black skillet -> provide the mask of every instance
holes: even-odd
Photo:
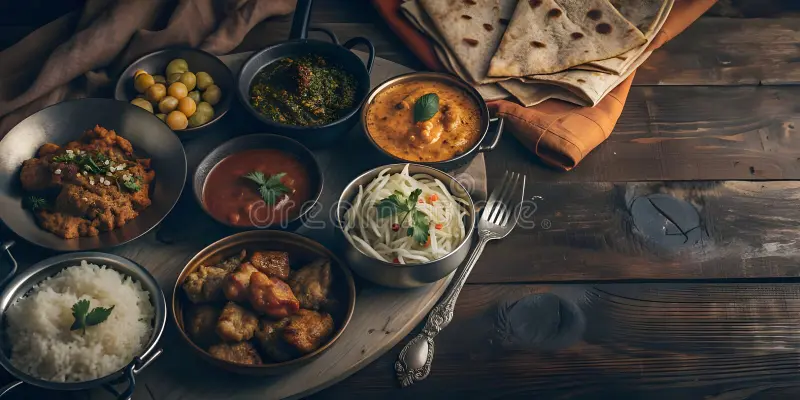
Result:
[[[245,109],[261,123],[266,133],[275,133],[291,137],[309,146],[316,147],[334,144],[341,136],[349,131],[359,119],[359,110],[370,89],[370,74],[375,55],[374,45],[365,37],[355,37],[340,45],[334,32],[321,28],[309,28],[312,0],[299,0],[294,15],[289,40],[266,48],[252,55],[243,65],[236,82],[238,96]],[[250,88],[253,80],[257,73],[269,64],[289,56],[298,56],[308,54],[320,55],[353,75],[357,82],[356,103],[351,111],[340,119],[329,124],[309,127],[289,125],[276,122],[264,116],[250,105]],[[360,43],[368,47],[368,57],[366,64],[354,53],[349,50]],[[318,31],[324,33],[331,39],[333,43],[308,38],[308,31]]]
[[[89,98],[62,102],[38,111],[15,126],[0,142],[0,218],[6,226],[20,237],[36,245],[58,251],[83,251],[115,247],[136,239],[154,228],[171,210],[182,193],[187,173],[186,157],[180,140],[166,125],[151,113],[128,103],[110,99]],[[113,130],[129,140],[138,156],[150,158],[156,176],[151,188],[151,205],[123,227],[102,233],[97,236],[65,240],[39,227],[32,213],[23,208],[23,199],[30,194],[23,192],[19,176],[23,161],[35,156],[39,147],[46,143],[62,145],[79,138],[85,130],[93,128],[96,124]]]

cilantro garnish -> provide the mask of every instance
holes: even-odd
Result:
[[[409,194],[408,198],[404,198],[402,193],[396,192],[388,197],[383,199],[376,203],[377,213],[379,218],[384,218],[400,213],[404,213],[400,219],[400,225],[411,215],[411,226],[407,229],[406,234],[414,239],[417,243],[423,244],[427,242],[429,234],[429,220],[426,214],[416,209],[419,197],[422,193],[422,189],[416,189]]]
[[[292,191],[280,181],[286,174],[287,173],[280,173],[267,177],[261,172],[255,171],[242,176],[254,182],[258,185],[258,190],[261,196],[267,204],[274,205],[281,194],[289,193]]]
[[[35,196],[30,196],[24,200],[24,206],[33,211],[46,208],[48,204],[47,200],[43,198]]]
[[[70,328],[71,331],[80,330],[85,334],[86,328],[97,325],[105,321],[109,317],[115,306],[110,307],[110,308],[96,307],[90,311],[90,302],[86,298],[75,303],[72,307],[72,313],[75,320]]]
[[[98,152],[93,155],[88,153],[84,154],[67,153],[53,157],[52,162],[72,163],[77,165],[82,170],[94,174],[104,174],[110,171],[110,167],[105,162],[110,161],[107,156]]]
[[[122,183],[123,186],[130,191],[134,192],[138,192],[141,188],[141,183],[142,179],[141,176],[136,175],[132,175],[129,180],[123,180]]]

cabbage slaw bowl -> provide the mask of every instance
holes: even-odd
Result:
[[[337,235],[346,262],[356,274],[369,281],[385,286],[396,288],[411,288],[423,286],[440,280],[452,274],[462,263],[469,253],[476,221],[476,215],[474,203],[466,188],[448,173],[429,166],[410,163],[401,163],[381,166],[365,172],[348,184],[341,194],[336,209]],[[466,213],[463,219],[465,233],[460,243],[447,254],[432,261],[415,264],[399,264],[378,259],[367,254],[349,241],[344,233],[345,214],[358,194],[360,185],[365,187],[383,171],[388,169],[390,174],[401,173],[407,164],[409,168],[409,174],[427,174],[439,180],[448,188],[451,195],[464,200]]]

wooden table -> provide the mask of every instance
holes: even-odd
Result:
[[[461,295],[452,324],[438,336],[433,372],[424,382],[402,390],[397,387],[392,366],[403,343],[355,375],[313,398],[546,398],[751,399],[800,397],[800,227],[800,139],[800,81],[800,18],[736,19],[705,17],[653,55],[638,71],[628,102],[613,134],[572,172],[564,173],[545,168],[509,134],[487,158],[490,190],[506,169],[527,173],[527,193],[538,195],[533,221],[504,240],[488,246]],[[335,30],[342,40],[363,35],[373,39],[379,56],[416,68],[422,67],[363,0],[317,0],[312,23]],[[267,22],[254,29],[237,51],[254,50],[287,37],[290,23],[288,18]]]

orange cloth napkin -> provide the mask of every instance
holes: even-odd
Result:
[[[549,165],[566,170],[572,169],[592,150],[609,137],[622,111],[634,77],[634,73],[610,92],[600,103],[593,107],[583,107],[559,100],[548,100],[532,107],[526,108],[514,102],[502,100],[490,102],[489,107],[498,116],[506,119],[508,129],[529,149]],[[428,68],[441,71],[445,70],[439,61],[428,38],[411,25],[400,12],[401,0],[372,0],[374,6],[390,27]],[[684,30],[714,4],[717,0],[676,0],[671,12],[663,26],[649,46],[648,50],[655,50]]]

